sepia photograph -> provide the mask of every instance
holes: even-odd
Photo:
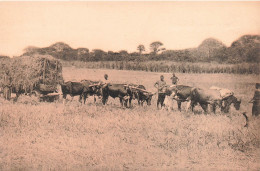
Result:
[[[0,171],[79,171],[83,170],[118,171],[155,171],[196,170],[200,171],[223,170],[233,171],[260,170],[260,16],[260,1],[105,1],[0,1]]]

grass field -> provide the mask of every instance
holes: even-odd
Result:
[[[157,97],[153,97],[152,106],[139,107],[134,100],[134,106],[130,109],[121,108],[118,99],[109,99],[108,105],[104,106],[98,101],[95,105],[90,97],[85,105],[81,105],[75,98],[64,105],[58,101],[54,103],[38,103],[35,98],[23,97],[16,103],[5,101],[0,97],[0,170],[150,170],[260,170],[260,117],[255,118],[251,117],[252,104],[247,102],[253,97],[255,83],[260,81],[259,77],[255,75],[204,74],[177,74],[181,84],[204,88],[208,88],[213,85],[232,89],[236,96],[242,99],[241,110],[236,112],[232,106],[230,114],[222,114],[218,110],[216,115],[212,114],[204,115],[199,106],[195,108],[196,114],[176,111],[176,102],[174,111],[157,110],[155,105]],[[82,79],[101,80],[106,72],[111,82],[118,83],[131,83],[142,84],[150,91],[157,91],[152,87],[162,73],[155,73],[136,71],[128,71],[106,70],[65,67],[63,73],[65,81],[71,80],[78,81]],[[249,128],[245,128],[245,118],[240,114],[245,111],[249,114],[250,120]],[[170,74],[164,74],[166,82],[170,83]]]

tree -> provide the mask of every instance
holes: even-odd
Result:
[[[159,41],[154,41],[156,42],[152,42],[150,45],[150,48],[153,53],[156,54],[160,51],[163,50],[165,50],[165,48],[159,48],[164,44]]]
[[[39,48],[34,46],[29,46],[24,49],[23,50],[25,54],[29,55],[33,54],[38,53]]]
[[[128,52],[125,50],[120,50],[119,53],[121,55],[128,55]]]
[[[128,52],[125,50],[121,50],[120,52],[119,50],[120,57],[121,55],[122,60],[128,60],[129,56]]]
[[[92,49],[92,54],[91,58],[92,56],[92,61],[100,61],[104,59],[106,54],[106,52],[100,49],[95,49],[93,51]]]
[[[85,48],[78,48],[77,50],[76,48],[77,54],[77,60],[84,61],[88,61],[89,59],[89,49]]]
[[[137,47],[137,49],[139,52],[139,54],[142,54],[143,51],[145,51],[145,46],[141,44]]]

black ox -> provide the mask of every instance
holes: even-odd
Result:
[[[120,100],[121,105],[127,107],[131,107],[131,102],[133,98],[133,94],[132,89],[128,86],[130,85],[124,84],[109,84],[103,87],[102,88],[102,103],[105,105],[107,103],[109,96],[113,98],[117,98],[117,96]],[[128,103],[129,101],[129,105]]]
[[[67,99],[66,98],[68,94],[72,97],[76,96],[80,96],[79,99],[80,102],[82,102],[82,97],[85,105],[86,99],[87,97],[93,95],[101,95],[100,91],[99,90],[99,85],[92,81],[88,80],[83,80],[80,82],[72,82],[70,81],[66,82],[63,84],[61,86],[63,97],[63,99]]]
[[[153,94],[150,92],[146,91],[146,88],[142,85],[137,85],[131,84],[128,86],[132,89],[133,95],[133,99],[137,99],[138,103],[138,105],[144,106],[143,105],[143,103],[145,102],[148,104],[146,105],[151,105],[151,101],[154,94]]]

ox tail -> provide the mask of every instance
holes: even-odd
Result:
[[[246,112],[244,112],[242,113],[246,120],[246,123],[244,127],[248,127],[249,125],[249,120],[247,114],[246,116]]]

